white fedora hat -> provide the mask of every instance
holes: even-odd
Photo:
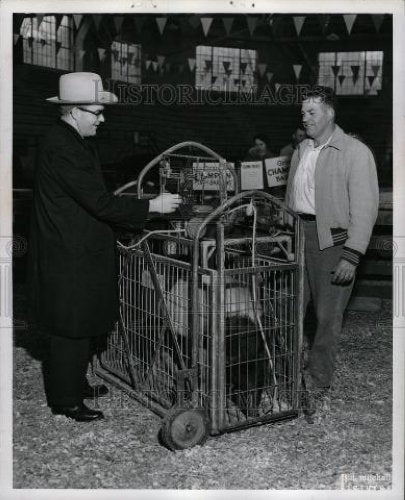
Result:
[[[45,99],[49,102],[59,104],[113,104],[118,102],[118,98],[115,94],[103,90],[102,78],[98,74],[87,72],[75,72],[62,75],[59,80],[59,95],[51,98]]]

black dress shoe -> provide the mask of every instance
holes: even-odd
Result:
[[[89,408],[82,403],[82,404],[74,406],[61,406],[59,405],[51,407],[52,413],[56,415],[63,415],[76,421],[81,422],[88,422],[101,419],[105,418],[101,411],[93,410]]]
[[[92,386],[88,385],[86,386],[83,392],[83,398],[88,399],[86,398],[102,397],[108,395],[109,391],[107,387],[103,384]]]

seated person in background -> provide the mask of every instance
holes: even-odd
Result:
[[[259,161],[263,160],[267,158],[271,158],[277,156],[269,148],[269,142],[265,135],[261,134],[258,134],[253,137],[253,142],[254,144],[248,151],[245,158],[245,161]]]
[[[292,142],[280,149],[280,156],[287,156],[290,160],[299,143],[300,144],[306,137],[306,133],[302,128],[298,127],[291,136]]]

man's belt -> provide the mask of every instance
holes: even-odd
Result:
[[[310,221],[316,221],[316,216],[312,214],[302,213],[298,213],[299,217],[303,220]]]

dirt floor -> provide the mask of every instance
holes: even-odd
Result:
[[[111,387],[110,396],[97,401],[106,418],[94,423],[76,423],[62,416],[53,416],[45,402],[41,369],[44,345],[41,337],[23,327],[26,307],[23,287],[15,289],[14,316],[18,322],[15,336],[14,375],[14,488],[221,489],[339,489],[343,488],[386,489],[391,487],[392,407],[392,350],[391,301],[384,301],[382,309],[375,313],[348,312],[340,343],[340,349],[335,382],[332,390],[330,407],[311,425],[303,417],[270,425],[263,425],[209,439],[205,445],[182,451],[172,452],[163,447],[158,440],[161,419],[117,389]]]

